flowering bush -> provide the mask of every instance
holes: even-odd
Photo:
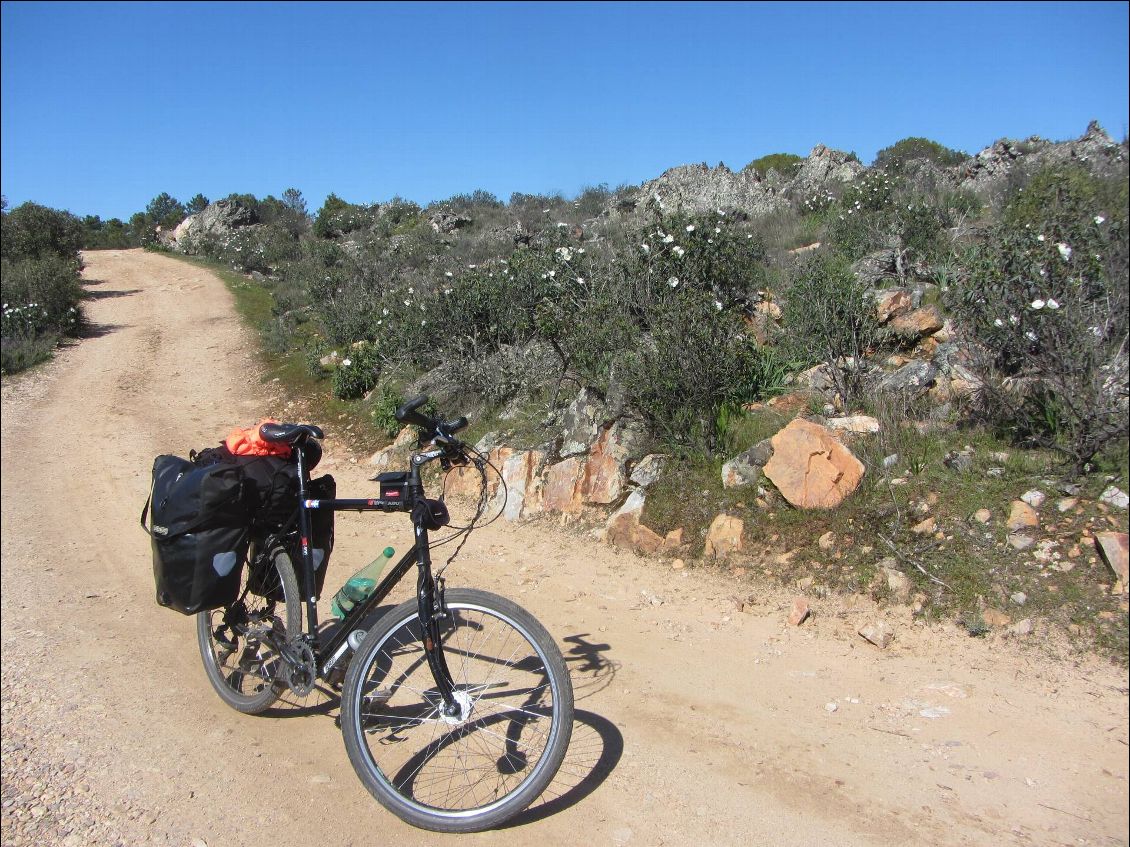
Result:
[[[1060,450],[1078,474],[1104,446],[1127,438],[1127,262],[1127,212],[1124,198],[1120,204],[1100,183],[1079,169],[1043,171],[1006,207],[1003,221],[972,249],[950,304],[981,344],[974,368],[982,383],[979,412],[1020,440]]]
[[[380,372],[380,366],[375,345],[363,341],[352,346],[333,373],[332,382],[334,396],[346,400],[360,398],[375,386]]]

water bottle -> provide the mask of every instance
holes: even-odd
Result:
[[[333,598],[331,605],[332,615],[341,620],[357,605],[366,600],[376,587],[383,569],[395,553],[393,547],[386,547],[380,556],[350,577]]]

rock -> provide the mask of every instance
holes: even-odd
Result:
[[[662,474],[663,469],[669,457],[662,454],[649,454],[639,461],[632,470],[630,477],[630,481],[641,488],[647,488],[659,479]]]
[[[795,376],[795,383],[811,391],[818,392],[830,391],[835,389],[835,383],[826,365],[820,364],[812,367]],[[804,406],[796,411],[807,408],[807,400]]]
[[[1101,556],[1125,587],[1130,585],[1130,545],[1127,533],[1107,532],[1095,533],[1094,542]]]
[[[1015,604],[1019,606],[1023,606],[1026,602],[1028,596],[1023,592],[1015,592],[1010,596],[1010,600]]]
[[[593,447],[585,464],[580,486],[580,495],[583,502],[595,504],[610,504],[619,499],[626,480],[625,461],[617,457],[610,430],[604,431]]]
[[[1073,509],[1077,506],[1079,501],[1078,498],[1069,497],[1067,498],[1062,498],[1058,500],[1056,505],[1057,509],[1060,513],[1065,513]]]
[[[704,547],[704,557],[712,557],[716,559],[723,559],[733,553],[742,551],[743,545],[744,522],[738,518],[720,513],[713,521],[708,531]]]
[[[991,467],[986,470],[986,476],[993,478],[1003,478],[1005,471],[1005,469],[1001,467]]]
[[[881,649],[885,649],[890,643],[893,637],[893,634],[888,625],[883,621],[876,621],[867,623],[860,627],[857,632],[863,638]]]
[[[876,317],[879,323],[884,324],[893,318],[910,312],[913,307],[912,294],[905,288],[892,288],[878,291],[875,298]]]
[[[404,426],[394,441],[390,446],[378,451],[370,457],[369,464],[379,472],[390,470],[398,471],[406,469],[411,454],[418,444],[418,436],[414,427]]]
[[[200,212],[187,217],[173,231],[167,241],[171,247],[183,253],[194,254],[200,251],[206,240],[223,240],[229,237],[234,229],[252,226],[258,223],[258,217],[254,208],[237,199],[226,199],[213,202]]]
[[[546,457],[543,451],[532,450],[515,452],[506,459],[502,467],[502,481],[505,485],[506,499],[503,509],[503,516],[506,520],[514,522],[530,517],[541,512],[540,491],[542,479],[540,473]]]
[[[907,575],[893,567],[887,567],[882,569],[881,573],[885,576],[887,587],[893,599],[898,603],[904,604],[908,602],[913,588],[913,583]]]
[[[755,171],[732,172],[723,164],[714,169],[702,164],[671,168],[655,179],[644,183],[639,190],[640,197],[655,201],[662,210],[681,210],[692,214],[737,211],[756,217],[789,207],[789,201],[772,190]],[[678,239],[686,233],[670,233]]]
[[[641,490],[636,490],[631,493],[621,507],[610,516],[606,524],[604,535],[604,539],[607,543],[619,546],[631,546],[635,528],[639,526],[647,495]]]
[[[662,546],[660,552],[668,554],[674,554],[683,547],[684,541],[684,531],[681,527],[667,533],[663,540]]]
[[[1008,536],[1008,542],[1015,550],[1024,550],[1029,548],[1035,543],[1035,539],[1031,536],[1019,533],[1010,533]]]
[[[773,448],[770,439],[765,439],[747,450],[724,463],[722,470],[722,480],[724,488],[732,488],[756,485],[760,478],[762,469],[772,456]]]
[[[1005,613],[991,607],[987,607],[981,613],[982,619],[986,625],[995,628],[1000,628],[1006,626],[1011,623],[1011,617]]]
[[[789,626],[799,626],[810,616],[811,612],[807,599],[802,597],[797,597],[793,601],[788,619]]]
[[[1034,509],[1038,509],[1043,505],[1046,500],[1046,495],[1042,492],[1038,490],[1030,490],[1021,495],[1020,499]]]
[[[934,383],[937,372],[936,366],[929,362],[918,360],[913,360],[892,373],[883,376],[875,383],[874,390],[880,393],[919,396],[926,393]]]
[[[937,527],[935,517],[929,516],[911,528],[912,533],[916,535],[926,535],[934,533]]]
[[[1012,501],[1010,514],[1006,526],[1012,532],[1039,526],[1039,519],[1035,510],[1027,503],[1021,500]]]
[[[584,465],[579,458],[572,457],[555,464],[548,469],[542,489],[542,507],[546,512],[576,513],[581,511],[583,504],[579,491]]]
[[[1100,496],[1100,501],[1112,506],[1123,509],[1130,507],[1130,496],[1125,492],[1114,486],[1109,486],[1104,490]]]
[[[825,704],[824,709],[829,713],[835,713],[838,709],[838,705],[835,701],[831,701]]]
[[[434,231],[441,234],[449,234],[458,229],[464,228],[473,224],[473,219],[465,215],[453,213],[445,211],[438,211],[429,216],[428,222]]]
[[[849,416],[827,419],[826,426],[833,431],[841,431],[859,434],[874,434],[880,432],[880,423],[876,418],[864,415]]]
[[[882,461],[882,465],[884,469],[890,469],[897,465],[900,459],[900,455],[896,453],[884,457]]]
[[[820,549],[827,551],[833,548],[835,544],[835,540],[836,536],[834,532],[828,531],[819,537],[818,542]]]
[[[973,468],[974,460],[974,454],[972,450],[966,449],[959,451],[948,451],[943,458],[943,465],[952,469],[960,473],[967,473]]]
[[[984,507],[976,511],[973,515],[973,519],[982,524],[988,524],[992,517],[992,512]]]
[[[564,429],[560,457],[567,458],[587,452],[600,433],[605,407],[597,391],[587,387],[581,389],[578,395],[566,409],[563,418]]]
[[[931,305],[917,309],[907,314],[898,315],[889,322],[888,327],[894,334],[908,341],[916,341],[931,335],[941,329],[944,324],[944,319],[936,306]]]
[[[833,508],[838,505],[857,488],[865,472],[863,464],[827,428],[797,417],[770,439],[773,449],[773,454],[763,471],[790,504],[801,508]]]
[[[1034,630],[1033,621],[1029,618],[1025,618],[1009,627],[1006,632],[1009,636],[1022,637],[1030,635]]]

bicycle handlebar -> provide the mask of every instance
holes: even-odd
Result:
[[[421,427],[424,431],[423,442],[432,440],[445,445],[459,443],[452,437],[467,426],[468,422],[466,416],[461,416],[451,421],[444,421],[430,417],[418,411],[422,407],[428,403],[428,395],[420,395],[409,400],[396,410],[395,417],[401,424],[411,424]]]

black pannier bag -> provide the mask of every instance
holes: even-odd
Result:
[[[325,582],[330,555],[334,544],[334,511],[330,509],[313,509],[309,511],[312,529],[310,543],[315,575],[315,596],[320,597]],[[250,592],[271,600],[284,601],[277,574],[267,556],[255,558],[251,565],[248,583]],[[308,499],[317,500],[327,500],[336,498],[336,482],[331,474],[310,481],[307,487]],[[287,549],[297,577],[300,593],[305,595],[305,589],[300,544],[300,540]]]
[[[270,456],[233,456],[230,463],[242,471],[245,483],[244,494],[247,511],[254,527],[271,531],[280,529],[293,517],[296,510],[299,487],[297,463],[289,459]]]
[[[157,603],[187,615],[231,604],[237,597],[248,544],[249,533],[242,472],[238,466],[223,464],[199,467],[192,462],[168,454],[156,458],[153,466],[151,495],[142,514],[142,525],[151,536]],[[151,510],[151,524],[146,526],[146,516]]]

